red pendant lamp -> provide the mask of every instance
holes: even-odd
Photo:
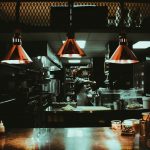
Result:
[[[130,48],[127,46],[127,39],[125,34],[121,34],[119,37],[119,45],[113,54],[110,59],[105,61],[107,63],[123,64],[132,64],[137,63],[139,62],[137,58]]]
[[[68,39],[67,39],[59,50],[57,54],[59,57],[66,57],[71,58],[69,57],[73,58],[76,58],[85,56],[85,53],[84,52],[79,46],[75,40],[75,38],[70,36],[68,36]]]
[[[59,57],[74,58],[76,58],[86,56],[84,52],[79,46],[75,40],[74,32],[72,30],[72,15],[73,1],[69,1],[69,5],[68,3],[69,9],[69,24],[70,30],[67,35],[67,39],[64,43],[59,50],[57,54]]]
[[[1,61],[1,63],[16,64],[27,64],[32,62],[31,58],[30,58],[23,48],[22,46],[22,42],[20,33],[15,33],[13,39],[13,44],[9,51],[4,60]]]

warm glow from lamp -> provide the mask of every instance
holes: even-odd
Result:
[[[80,48],[84,49],[86,44],[86,41],[84,40],[76,40],[76,41]],[[62,41],[64,45],[65,42],[66,41]]]
[[[69,38],[64,42],[62,46],[59,50],[57,54],[59,57],[74,58],[79,58],[85,56],[85,53],[84,52],[80,47],[77,42],[76,42],[74,37],[70,37],[72,38]],[[82,46],[84,46],[86,45],[83,45],[83,41],[82,44]]]

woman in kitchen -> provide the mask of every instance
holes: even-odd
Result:
[[[91,104],[90,100],[87,95],[88,95],[88,93],[91,89],[91,85],[96,84],[96,83],[97,82],[86,79],[83,78],[84,73],[83,75],[83,70],[79,68],[79,69],[74,70],[73,74],[75,79],[75,91],[77,103],[78,106],[90,106]]]

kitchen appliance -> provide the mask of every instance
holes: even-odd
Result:
[[[143,104],[143,108],[146,109],[150,109],[150,96],[144,96],[143,98],[142,96]]]

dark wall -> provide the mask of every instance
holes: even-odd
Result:
[[[3,93],[10,93],[10,94],[16,89],[16,85],[14,75],[16,74],[17,70],[3,65],[0,65],[0,94]]]
[[[13,65],[1,64],[0,67],[0,94],[6,94],[14,96],[22,89],[20,88],[26,88],[34,85],[38,78],[39,74],[40,73],[34,72],[36,73],[28,71],[30,70],[26,71],[28,70],[26,69],[30,67],[27,65]]]
[[[5,57],[7,53],[9,48],[9,44],[6,42],[0,42],[0,60],[1,60]]]
[[[90,7],[74,7],[72,11],[72,20],[73,28],[77,30],[92,29],[94,28],[97,29],[106,27],[107,23],[108,8],[105,6],[96,7],[92,7],[88,6]],[[68,7],[52,7],[51,10],[51,16],[50,20],[52,29],[59,29],[68,30],[69,24],[69,11]],[[102,19],[103,23],[101,21]]]
[[[104,82],[105,78],[104,71],[104,57],[94,57],[93,60],[93,77],[97,84],[97,87],[104,87],[105,86]]]
[[[22,45],[23,47],[30,57],[43,56],[47,56],[47,41],[23,41]]]
[[[110,72],[109,70],[110,74],[109,78],[110,80],[110,85],[113,90],[113,88],[118,89],[126,89],[133,88],[133,65],[131,64],[110,64]]]

